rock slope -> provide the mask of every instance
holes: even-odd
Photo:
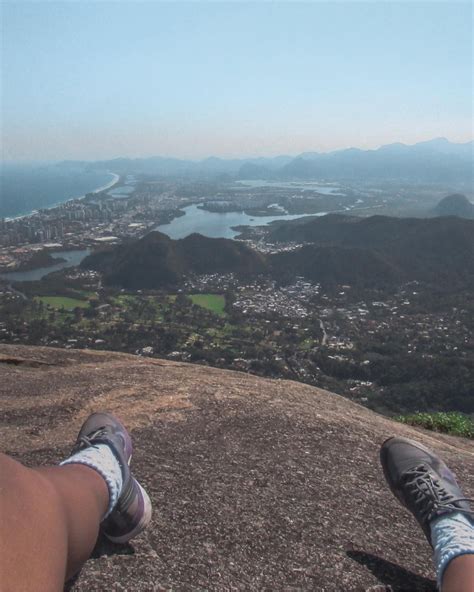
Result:
[[[149,491],[155,510],[151,528],[128,546],[113,546],[102,540],[79,576],[66,587],[72,591],[308,590],[329,591],[435,590],[434,575],[430,560],[430,549],[413,519],[399,507],[385,486],[378,459],[379,446],[388,435],[399,434],[416,438],[440,452],[453,467],[469,495],[474,494],[474,446],[470,441],[434,434],[395,423],[331,393],[294,382],[266,380],[241,373],[113,353],[1,345],[0,350],[0,448],[29,465],[53,463],[65,457],[84,418],[92,411],[105,409],[117,413],[132,430],[135,446],[134,469]]]

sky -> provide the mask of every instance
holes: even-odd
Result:
[[[412,143],[442,136],[459,143],[473,139],[472,114],[473,93],[472,10],[471,2],[386,2],[204,2],[72,1],[52,2],[11,0],[2,3],[1,91],[2,157],[4,161],[83,159],[87,160],[158,155],[197,159],[212,155],[225,157],[291,155],[307,151],[327,151],[348,147],[373,148],[392,142]]]

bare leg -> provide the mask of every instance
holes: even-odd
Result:
[[[474,554],[466,554],[453,559],[448,565],[444,574],[442,585],[442,592],[470,592],[474,591]]]
[[[100,522],[107,509],[109,498],[108,490],[104,479],[94,470],[82,465],[29,469],[5,455],[0,454],[0,588],[5,591],[26,592],[54,592],[63,590],[65,579],[75,573],[89,557],[97,539]]]

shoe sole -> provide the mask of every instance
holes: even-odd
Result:
[[[144,511],[142,516],[140,520],[136,526],[130,531],[124,535],[117,537],[110,536],[104,533],[107,538],[111,541],[115,543],[121,544],[129,542],[130,540],[134,538],[144,530],[145,530],[151,520],[152,516],[152,506],[150,498],[145,490],[137,480],[136,482],[138,485],[141,492],[144,504]]]

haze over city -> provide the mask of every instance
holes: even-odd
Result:
[[[197,3],[66,3],[50,2],[18,3],[3,3],[2,93],[3,159],[7,161],[79,159],[89,160],[158,155],[186,158],[260,156],[331,150],[349,147],[372,148],[392,142],[412,143],[442,136],[456,143],[472,140],[472,8],[470,3]]]

